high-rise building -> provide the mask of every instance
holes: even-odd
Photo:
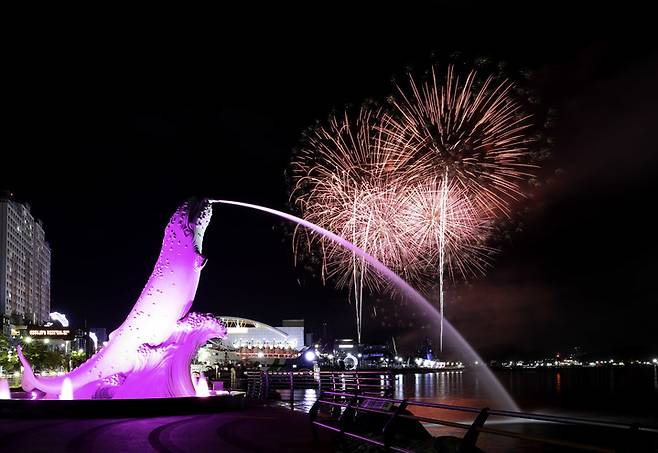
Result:
[[[34,218],[30,211],[30,204],[15,202],[10,193],[0,192],[0,312],[3,318],[3,329],[10,323],[40,324],[49,320],[50,305],[51,259],[51,252],[41,221]]]

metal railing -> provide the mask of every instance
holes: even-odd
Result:
[[[604,452],[616,452],[616,448],[552,438],[535,436],[484,426],[489,416],[498,416],[516,419],[543,421],[566,425],[577,425],[592,428],[603,428],[615,430],[623,430],[621,437],[627,439],[631,445],[625,447],[624,451],[642,451],[642,447],[632,446],[640,432],[658,434],[658,427],[653,427],[568,417],[499,410],[481,409],[470,407],[397,399],[360,394],[330,391],[323,391],[311,409],[310,415],[315,437],[317,436],[316,427],[328,430],[338,434],[344,439],[351,439],[393,451],[408,453],[412,451],[402,446],[393,445],[397,421],[403,419],[460,429],[466,432],[461,440],[460,451],[469,451],[474,448],[479,434],[483,433],[547,445],[587,451]],[[384,414],[387,418],[378,437],[372,437],[348,429],[358,413]],[[414,415],[405,409],[414,406],[477,414],[475,420],[470,424],[463,423],[432,417]],[[322,414],[323,410],[328,408],[327,414]]]
[[[316,389],[319,394],[324,391],[352,393],[358,393],[362,395],[381,396],[392,396],[394,388],[394,377],[390,372],[370,371],[270,371],[262,370],[262,371],[245,372],[247,396],[253,399],[260,400],[274,399],[276,390],[289,390],[289,404],[293,409],[295,401],[295,389]]]

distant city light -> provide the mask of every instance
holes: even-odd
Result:
[[[60,322],[63,327],[69,327],[69,322],[64,314],[57,312],[51,312],[49,316],[53,321],[57,321]]]
[[[47,338],[46,337],[43,341],[44,344],[49,344],[50,340]]]
[[[658,364],[658,358],[653,358],[652,361],[653,364]]]
[[[304,356],[306,361],[307,361],[311,362],[315,360],[316,356],[315,352],[311,351],[307,351]]]
[[[95,332],[89,332],[89,338],[93,341],[94,345],[94,350],[95,352],[98,348],[98,338]]]
[[[24,342],[29,344],[30,342],[31,344],[32,338],[30,336],[26,336],[25,338],[24,336]]]

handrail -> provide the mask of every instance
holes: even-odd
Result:
[[[489,415],[519,418],[578,425],[600,426],[604,427],[624,429],[637,429],[643,431],[658,433],[658,427],[630,424],[608,421],[595,420],[575,417],[550,415],[515,411],[489,409]],[[410,405],[466,412],[475,413],[479,413],[481,409],[465,406],[451,405],[440,403],[429,402],[410,400],[404,400],[382,397],[368,396],[368,399],[389,402],[398,404],[404,402]],[[338,392],[325,391],[324,394],[336,396],[349,396],[351,395]]]
[[[267,400],[272,394],[272,390],[282,390],[286,389],[290,391],[288,402],[291,409],[295,409],[295,398],[294,394],[295,388],[314,388],[320,393],[326,390],[378,395],[392,395],[395,379],[391,372],[354,370],[348,371],[342,370],[332,371],[292,370],[258,370],[245,372],[246,380],[246,388],[248,396],[260,400]]]
[[[615,450],[604,447],[550,438],[546,438],[508,431],[484,426],[487,415],[495,415],[515,418],[530,419],[558,423],[631,430],[641,430],[658,434],[658,427],[643,426],[635,424],[628,424],[613,422],[605,422],[581,418],[556,416],[513,411],[497,410],[484,410],[466,406],[454,406],[445,404],[363,395],[356,395],[348,393],[326,391],[322,393],[316,402],[317,408],[312,411],[312,424],[323,428],[332,429],[331,426],[313,419],[317,417],[320,404],[344,408],[348,406],[346,398],[350,399],[349,407],[353,411],[382,414],[390,417],[385,426],[388,430],[395,418],[401,418],[466,430],[475,433],[471,440],[477,438],[477,433],[484,433],[545,444],[596,452],[614,452]],[[429,407],[481,414],[472,425],[429,417],[402,413],[400,407],[405,408],[409,406]],[[393,411],[362,406],[354,402],[359,400],[366,400],[379,401],[398,404],[398,408]],[[394,449],[386,440],[390,438],[390,432],[384,432],[385,442],[380,443],[374,439],[367,440],[368,443]],[[323,399],[323,396],[332,396],[333,400]]]

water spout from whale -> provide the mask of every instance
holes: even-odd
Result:
[[[311,230],[339,244],[365,260],[378,272],[385,277],[399,289],[401,293],[419,307],[429,312],[439,321],[441,315],[432,304],[404,280],[378,260],[362,249],[334,233],[305,220],[289,214],[269,208],[257,205],[227,200],[209,200],[210,203],[237,206],[268,213],[295,223],[303,227]],[[474,370],[479,373],[490,389],[493,396],[501,409],[519,410],[519,407],[486,365],[484,361],[464,338],[448,321],[444,320],[446,338],[452,341],[455,346],[472,362],[480,365]]]

